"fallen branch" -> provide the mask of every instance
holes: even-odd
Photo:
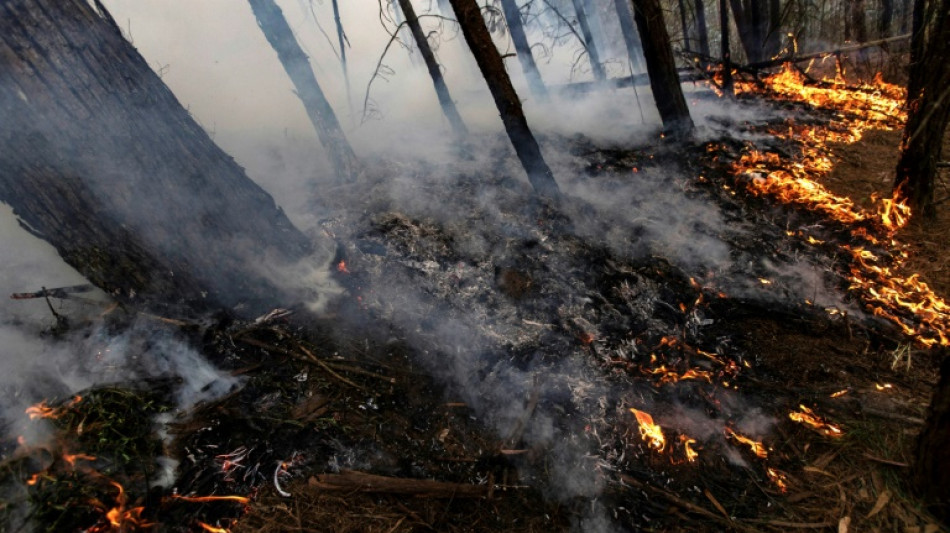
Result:
[[[789,62],[794,63],[853,52],[889,43],[910,39],[911,33],[898,36],[846,46],[843,46],[836,49],[800,55],[794,54],[769,60],[750,63],[741,68],[755,70],[778,66]]]
[[[745,531],[752,531],[752,530],[730,519],[724,518],[713,512],[701,506],[685,500],[668,491],[642,482],[632,477],[620,473],[619,478],[622,483],[660,496],[676,506],[680,507],[689,512],[698,514],[721,525],[730,530]]]
[[[489,498],[492,494],[492,487],[488,485],[478,485],[381,476],[353,470],[345,470],[338,474],[323,474],[310,478],[308,484],[313,487],[329,491],[338,491],[393,494],[407,495],[418,498]]]
[[[561,96],[568,96],[587,93],[606,88],[611,89],[616,89],[649,84],[649,76],[645,73],[641,73],[619,78],[611,78],[601,82],[593,81],[569,83],[571,84],[553,85],[549,87],[551,91]],[[702,81],[705,77],[694,72],[690,67],[686,69],[678,69],[680,82]]]

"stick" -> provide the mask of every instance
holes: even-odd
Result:
[[[351,470],[344,470],[337,474],[322,474],[311,478],[308,484],[313,487],[329,491],[338,491],[398,494],[407,495],[419,498],[487,498],[491,488],[487,485],[476,485],[428,480],[389,477],[370,474],[363,472]]]
[[[672,503],[688,511],[701,515],[722,525],[729,529],[733,529],[743,531],[750,531],[749,529],[733,521],[725,519],[703,507],[682,499],[672,493],[654,486],[643,483],[632,477],[620,473],[619,478],[622,483],[660,495]]]

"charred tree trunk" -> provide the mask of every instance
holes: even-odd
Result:
[[[266,38],[276,52],[281,63],[293,83],[322,144],[325,148],[339,178],[352,180],[358,172],[358,163],[355,155],[342,130],[332,107],[326,98],[314,75],[307,56],[299,46],[281,10],[274,0],[248,0],[260,27]]]
[[[946,523],[950,521],[950,486],[947,482],[947,472],[950,472],[950,354],[945,350],[942,361],[939,381],[932,398],[927,420],[917,442],[917,460],[914,465],[913,476],[914,483],[922,495],[933,505],[931,511]]]
[[[631,11],[631,7],[630,0],[615,0],[615,8],[628,55],[631,70],[631,74],[642,71],[641,57],[643,52],[639,35],[636,29],[633,15]]]
[[[747,62],[761,62],[765,57],[764,39],[767,33],[768,19],[765,15],[766,11],[763,7],[763,0],[730,0],[731,7],[738,32],[739,39],[745,52]]]
[[[529,88],[536,98],[546,100],[548,96],[547,91],[534,59],[533,54],[524,29],[520,11],[515,0],[501,0],[502,7],[509,31],[519,60],[528,83]]]
[[[908,83],[908,118],[903,134],[895,181],[895,193],[908,202],[913,212],[927,219],[936,217],[936,211],[934,194],[937,163],[940,159],[944,136],[950,121],[950,0],[939,0],[938,5],[934,6],[931,19],[919,29],[921,41],[917,57],[912,56],[911,77]]]
[[[720,44],[722,67],[722,88],[725,95],[730,98],[734,97],[734,87],[732,75],[732,65],[730,45],[729,5],[727,0],[719,0],[719,12],[720,34],[721,35]]]
[[[595,80],[602,81],[606,81],[606,72],[601,61],[600,56],[583,4],[583,0],[572,0],[575,9],[577,20],[581,30],[590,63]]]
[[[152,307],[180,304],[193,311],[245,303],[244,315],[278,304],[287,295],[264,277],[264,263],[282,264],[304,258],[312,245],[289,221],[267,193],[254,184],[232,158],[219,149],[122,34],[99,1],[94,9],[86,0],[5,0],[0,3],[0,161],[0,200],[11,205],[27,230],[51,243],[65,260],[88,279],[123,302]]]
[[[422,56],[434,85],[441,109],[449,122],[456,137],[461,138],[468,136],[468,131],[449,92],[448,88],[443,78],[440,66],[435,57],[411,4],[410,0],[399,0],[399,4],[415,42]]]
[[[694,127],[678,76],[670,42],[658,0],[633,0],[635,20],[641,37],[651,87],[664,127],[668,132],[677,136],[685,136],[692,132]]]
[[[710,50],[707,24],[705,16],[705,6],[703,0],[694,0],[694,4],[696,27],[698,39],[698,43],[700,48],[700,53],[706,56],[710,56]]]
[[[783,17],[781,0],[769,0],[768,6],[767,29],[764,38],[763,47],[764,51],[763,55],[767,58],[772,58],[779,54],[781,50],[782,40],[782,29]]]
[[[543,158],[538,144],[529,128],[518,96],[505,69],[503,59],[494,44],[475,0],[450,0],[451,4],[467,44],[471,50],[482,74],[488,85],[501,117],[508,135],[534,189],[538,195],[556,200],[560,199],[560,190],[549,167]]]

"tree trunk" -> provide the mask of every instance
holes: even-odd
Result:
[[[680,18],[683,40],[683,49],[686,51],[692,51],[690,44],[689,27],[687,17],[687,10],[685,4],[685,0],[678,0],[678,9]]]
[[[848,13],[846,29],[849,30],[848,35],[853,41],[860,43],[868,41],[868,35],[865,14],[865,4],[864,0],[847,0]]]
[[[894,12],[894,5],[893,0],[881,0],[881,11],[878,23],[878,32],[880,38],[885,38],[890,36]]]
[[[722,67],[722,86],[724,94],[730,98],[734,97],[734,87],[732,75],[732,65],[730,45],[729,5],[727,0],[719,0],[719,18],[721,39],[720,44]]]
[[[583,6],[583,0],[572,0],[575,9],[577,20],[583,36],[590,63],[595,80],[602,81],[606,81],[606,72],[601,61],[597,45],[594,39],[586,13]]]
[[[911,0],[902,0],[901,6],[900,33],[905,34],[909,31],[910,27],[911,14],[912,10],[911,4]]]
[[[628,55],[631,71],[631,75],[643,70],[641,59],[643,52],[639,35],[635,27],[634,19],[631,10],[630,0],[615,0],[615,8]]]
[[[781,50],[783,30],[782,29],[783,17],[781,0],[769,0],[768,6],[767,29],[764,37],[763,48],[764,50],[763,55],[767,58],[772,58],[778,55]]]
[[[330,159],[339,178],[352,180],[358,172],[358,163],[356,157],[343,132],[331,105],[327,100],[314,75],[307,56],[299,46],[281,10],[274,0],[248,0],[260,27],[266,38],[276,52],[281,63],[293,83],[311,121]]]
[[[913,480],[921,495],[932,505],[931,511],[946,523],[950,520],[950,486],[947,482],[947,475],[950,470],[950,354],[945,350],[943,354],[939,381],[932,398],[926,423],[918,439],[916,453],[917,457],[913,471]]]
[[[254,184],[232,158],[219,149],[122,34],[100,2],[94,9],[86,0],[5,0],[0,3],[0,155],[0,200],[11,205],[27,230],[51,243],[67,263],[120,301],[150,307],[181,305],[194,311],[245,303],[244,315],[278,304],[286,295],[264,276],[265,265],[299,260],[311,251],[311,243],[296,230],[267,193]]]
[[[502,7],[509,31],[519,60],[528,83],[529,88],[536,98],[547,101],[548,96],[547,91],[534,59],[533,54],[524,29],[520,11],[515,0],[501,0]]]
[[[478,6],[475,0],[450,0],[451,4],[467,44],[471,50],[482,74],[488,85],[501,117],[508,135],[533,187],[538,195],[556,200],[560,200],[560,190],[550,169],[543,158],[538,144],[529,128],[518,96],[505,69],[503,60],[492,40]]]
[[[705,16],[705,6],[703,0],[694,0],[694,6],[696,22],[696,26],[699,44],[701,54],[705,56],[709,56],[710,52],[708,32],[707,24]]]
[[[338,0],[332,0],[332,6],[334,14],[334,19],[337,32],[341,64],[344,78],[346,93],[349,111],[352,119],[354,114],[353,110],[351,85],[348,73],[348,68],[346,52],[347,40],[340,15],[338,3]]]
[[[762,38],[764,34],[762,30],[764,18],[759,2],[763,0],[731,0],[730,2],[740,41],[745,52],[747,62],[758,62],[764,59]]]
[[[658,0],[633,0],[634,16],[642,41],[643,49],[653,95],[665,129],[676,136],[682,136],[690,134],[694,127],[678,76],[670,42]]]
[[[415,42],[423,58],[434,86],[443,113],[449,122],[456,137],[463,138],[468,135],[468,131],[449,92],[448,88],[443,78],[440,66],[437,61],[419,22],[412,6],[410,0],[399,0],[400,6]]]
[[[920,48],[915,58],[912,50],[911,77],[908,82],[908,119],[904,130],[894,186],[896,194],[910,205],[912,212],[926,219],[934,218],[936,214],[935,197],[935,179],[945,133],[950,122],[950,0],[939,0],[939,4],[933,7],[933,16],[919,31],[915,29],[914,39],[926,34],[926,38],[914,44]]]

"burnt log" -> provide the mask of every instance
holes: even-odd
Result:
[[[264,273],[264,264],[282,265],[302,258],[311,252],[311,243],[291,223],[269,195],[247,177],[243,169],[213,142],[121,33],[113,19],[98,1],[93,8],[86,0],[0,0],[0,161],[0,199],[12,207],[26,229],[52,244],[63,258],[91,282],[126,303],[157,307],[180,303],[191,310],[245,304],[249,313],[273,304],[285,296]]]

